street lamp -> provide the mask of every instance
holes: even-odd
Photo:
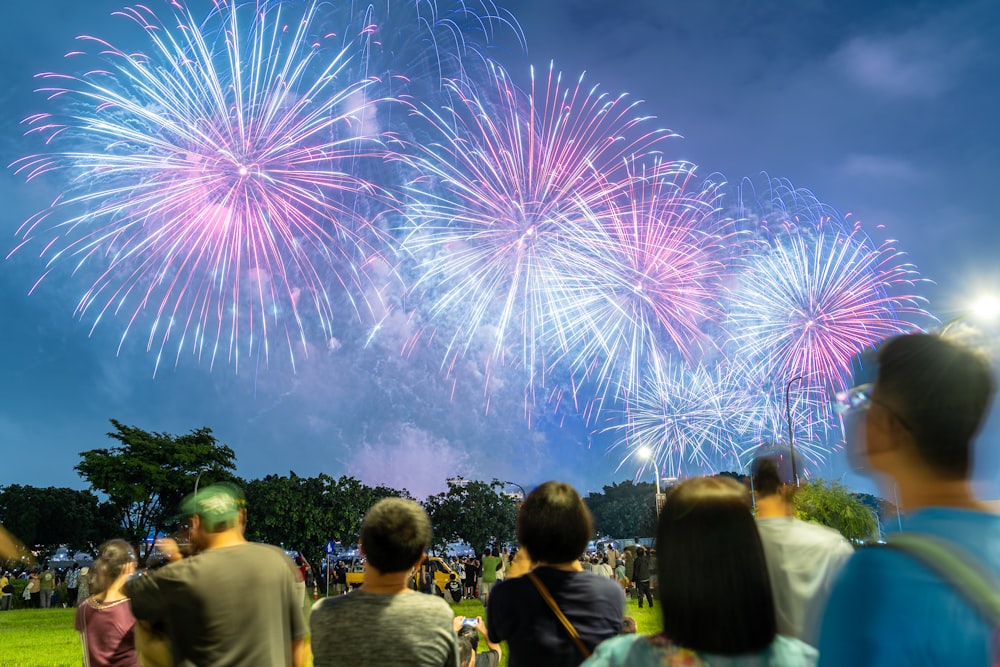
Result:
[[[651,463],[654,471],[655,485],[657,497],[658,499],[661,494],[661,490],[660,486],[659,473],[656,462],[653,457],[653,452],[648,446],[643,446],[637,449],[637,453],[640,459]]]
[[[648,446],[642,446],[636,450],[637,455],[642,459],[651,462],[654,471],[655,485],[655,493],[656,491],[655,501],[656,511],[658,516],[665,501],[665,494],[662,493],[660,483],[660,472],[654,457],[653,452]],[[671,478],[675,483],[677,478]]]
[[[786,385],[785,394],[786,416],[789,442],[790,459],[792,470],[794,486],[798,487],[799,483],[795,459],[795,454],[793,438],[793,434],[792,417],[790,407],[790,389],[792,384],[803,379],[803,375],[799,375],[790,379]]]
[[[506,482],[506,486],[514,486],[518,488],[521,494],[520,499],[522,503],[526,498],[526,493],[524,487],[517,483],[511,482]]]
[[[196,496],[198,491],[200,479],[203,473],[210,471],[208,468],[201,468],[196,476],[196,480],[194,486],[194,495]]]
[[[994,293],[982,293],[967,303],[967,308],[946,322],[940,330],[941,335],[945,334],[954,326],[967,320],[974,320],[986,324],[996,321],[1000,316],[1000,296]]]

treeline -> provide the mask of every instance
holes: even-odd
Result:
[[[301,477],[294,472],[245,481],[235,475],[236,457],[231,447],[218,443],[210,428],[204,427],[179,436],[147,431],[112,420],[113,430],[106,434],[117,444],[81,453],[75,469],[89,485],[90,490],[14,485],[0,488],[0,524],[24,543],[38,549],[65,544],[72,550],[93,551],[97,544],[111,537],[123,537],[136,545],[143,560],[149,555],[146,546],[156,536],[174,534],[180,526],[176,512],[182,498],[196,488],[223,481],[235,482],[247,492],[248,539],[279,545],[302,552],[309,560],[322,559],[326,542],[339,541],[344,546],[355,543],[365,511],[380,499],[392,496],[411,498],[409,491],[380,485],[372,487],[350,476]],[[434,525],[435,549],[442,552],[450,542],[464,542],[478,553],[491,544],[514,543],[518,494],[509,493],[514,485],[498,480],[482,481],[457,478],[449,481],[447,490],[422,501]],[[593,515],[597,536],[624,538],[655,535],[655,496],[653,484],[628,481],[604,486],[601,492],[591,492],[585,499]],[[885,502],[871,496],[851,493],[839,485],[810,482],[799,491],[798,515],[833,526],[852,539],[866,539],[878,530],[877,510],[885,510]]]
[[[343,547],[356,542],[364,514],[377,500],[392,496],[411,498],[409,490],[367,485],[351,476],[335,478],[325,474],[304,478],[293,472],[245,481],[235,475],[236,459],[233,449],[218,442],[207,426],[179,436],[167,433],[151,432],[111,420],[113,446],[82,452],[75,469],[89,485],[90,490],[14,485],[0,488],[0,524],[33,550],[43,552],[58,545],[90,552],[105,539],[122,536],[134,544],[144,561],[149,556],[149,543],[158,536],[175,534],[181,527],[176,511],[183,497],[195,489],[223,481],[233,482],[244,488],[247,499],[247,538],[300,551],[310,560],[322,558],[327,541],[341,542]],[[442,551],[449,542],[462,541],[480,553],[489,544],[514,542],[517,499],[504,491],[508,484],[497,480],[487,482],[459,479],[449,481],[448,490],[423,501],[435,527],[435,547]]]

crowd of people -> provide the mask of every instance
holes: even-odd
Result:
[[[917,334],[890,339],[879,348],[875,381],[842,395],[848,451],[854,463],[896,489],[905,515],[902,534],[889,536],[885,545],[854,548],[838,532],[793,518],[794,470],[780,451],[753,461],[752,490],[728,476],[688,478],[671,489],[658,517],[655,550],[638,545],[582,556],[593,533],[592,517],[579,494],[568,484],[550,480],[534,489],[519,506],[516,529],[518,550],[487,549],[481,557],[452,558],[452,569],[461,576],[463,596],[482,599],[486,614],[472,618],[455,616],[452,606],[438,595],[421,595],[416,582],[434,580],[427,568],[432,526],[426,512],[413,500],[390,498],[373,505],[363,518],[359,546],[365,565],[361,587],[349,592],[335,569],[335,594],[317,601],[305,621],[301,571],[281,549],[245,540],[245,500],[238,487],[218,483],[186,498],[182,509],[189,522],[192,553],[184,554],[170,538],[157,543],[169,563],[156,570],[137,570],[133,549],[120,539],[106,542],[89,573],[76,579],[81,597],[75,619],[88,665],[302,666],[309,643],[315,667],[374,664],[426,667],[497,667],[505,653],[511,667],[567,667],[877,665],[993,665],[1000,659],[997,606],[1000,571],[1000,518],[975,499],[970,478],[973,441],[995,392],[991,368],[981,355],[935,335]],[[625,614],[627,595],[662,612],[662,627],[655,633],[636,634],[636,622]],[[44,572],[27,574],[41,601],[54,582]]]
[[[0,572],[0,611],[7,611],[15,608],[14,594],[16,589],[12,583],[16,580],[23,580],[27,582],[22,589],[22,606],[26,608],[49,608],[75,606],[77,600],[86,598],[89,594],[89,566],[80,566],[77,562],[67,568],[56,568],[50,563],[45,567],[30,567],[22,566]],[[59,591],[62,585],[66,585],[65,592],[61,596]]]

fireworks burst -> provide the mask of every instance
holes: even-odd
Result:
[[[308,313],[326,339],[335,315],[334,295],[356,301],[366,293],[366,265],[380,261],[374,228],[361,214],[374,187],[356,176],[357,166],[376,145],[363,131],[373,103],[365,97],[368,80],[343,80],[342,71],[350,56],[349,48],[328,48],[313,26],[315,3],[285,22],[280,4],[260,9],[250,5],[220,3],[204,25],[178,8],[174,30],[141,5],[121,12],[145,30],[153,47],[148,54],[128,53],[94,37],[80,38],[99,49],[102,67],[78,76],[43,73],[44,93],[63,102],[61,115],[39,114],[28,119],[29,132],[43,135],[52,152],[21,159],[15,166],[30,179],[55,171],[66,175],[70,184],[66,192],[21,227],[22,245],[46,240],[41,252],[51,270],[60,262],[100,266],[101,274],[78,302],[77,313],[98,322],[108,313],[126,317],[122,341],[142,315],[153,314],[147,348],[158,348],[157,366],[168,341],[176,338],[178,357],[188,341],[194,354],[214,360],[221,347],[236,364],[241,350],[268,353],[268,339],[277,328],[285,339],[306,342]]]
[[[761,374],[759,369],[752,363],[745,363],[739,372],[742,376],[740,382],[748,391],[748,399],[752,404],[750,431],[752,438],[748,439],[740,455],[745,466],[761,446],[787,445],[790,425],[797,459],[797,467],[800,472],[812,468],[818,470],[825,462],[835,447],[830,446],[830,438],[835,434],[836,422],[830,410],[830,395],[825,389],[807,385],[803,387],[800,380],[781,382]]]
[[[612,447],[624,449],[619,467],[638,457],[639,475],[651,464],[662,475],[673,477],[707,471],[740,469],[740,458],[751,436],[756,405],[738,373],[725,363],[711,367],[701,364],[689,369],[680,364],[669,364],[660,372],[651,368],[640,387],[634,402],[621,424],[610,428],[623,434]]]
[[[766,230],[768,239],[745,258],[739,278],[732,292],[727,325],[732,334],[733,354],[754,361],[766,376],[789,379],[802,375],[804,384],[835,391],[843,388],[850,358],[864,348],[887,337],[917,328],[909,319],[922,313],[918,298],[908,293],[918,279],[912,267],[900,262],[901,256],[888,242],[878,245],[857,224],[851,225],[803,191],[784,190],[795,194],[794,207],[779,209],[770,219],[766,211],[759,228]]]
[[[694,166],[687,163],[657,163],[624,180],[627,186],[609,200],[605,215],[600,216],[601,234],[587,239],[592,257],[588,280],[579,282],[564,316],[571,324],[566,330],[573,332],[573,366],[626,400],[636,392],[644,368],[660,368],[664,358],[674,356],[690,362],[715,351],[714,342],[707,329],[715,327],[722,314],[718,299],[727,267],[728,246],[737,241],[730,222],[718,213],[719,186],[713,183],[697,186]]]
[[[644,119],[635,115],[636,103],[583,89],[582,80],[569,87],[551,70],[541,86],[534,76],[528,95],[516,88],[501,67],[492,64],[488,90],[477,90],[465,81],[449,83],[453,106],[443,109],[413,103],[413,115],[426,123],[428,138],[408,148],[404,158],[419,175],[410,188],[412,200],[406,213],[410,223],[402,248],[418,265],[415,289],[428,304],[427,311],[436,329],[449,328],[446,361],[450,365],[487,331],[491,363],[523,365],[529,372],[528,386],[542,380],[553,363],[565,355],[575,334],[567,329],[566,310],[571,310],[579,281],[593,278],[591,249],[603,233],[598,217],[610,194],[627,186],[629,175],[623,171],[624,159],[650,151],[667,133],[644,129]]]

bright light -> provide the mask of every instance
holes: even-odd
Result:
[[[652,450],[647,446],[642,446],[636,449],[636,455],[640,458],[646,460],[651,459],[653,454]]]
[[[1000,297],[994,294],[984,294],[975,299],[970,307],[970,314],[978,320],[983,321],[992,321],[1000,317]]]

